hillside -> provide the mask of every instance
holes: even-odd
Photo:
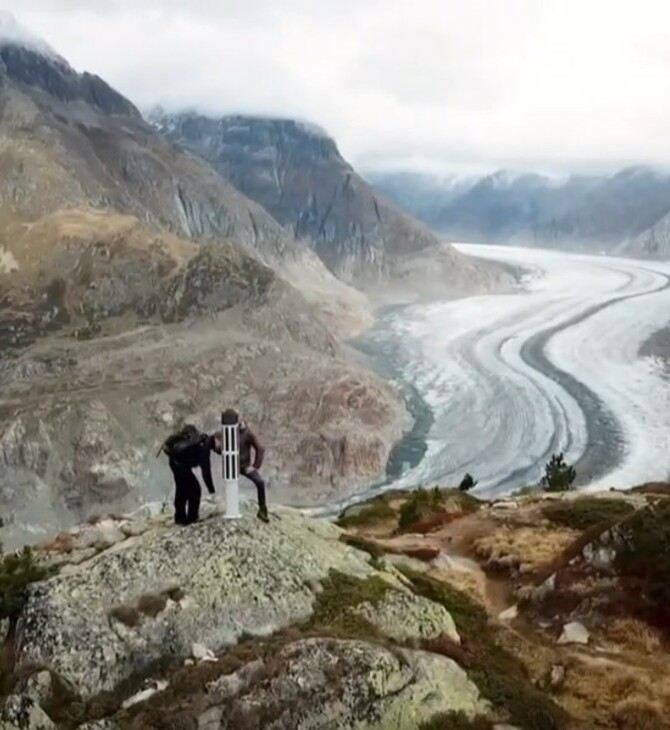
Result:
[[[574,175],[564,180],[556,180],[540,175],[500,171],[491,175],[461,179],[405,174],[372,174],[369,178],[399,204],[422,219],[429,226],[451,239],[501,243],[532,244],[663,257],[667,251],[667,217],[670,213],[670,177],[667,173],[644,167],[631,167],[609,176]]]
[[[269,525],[255,519],[253,505],[244,505],[240,521],[224,521],[219,502],[205,502],[202,522],[185,529],[173,526],[170,515],[143,513],[95,519],[37,547],[33,554],[4,555],[0,575],[8,577],[0,608],[4,634],[0,666],[0,718],[6,728],[146,728],[203,727],[288,730],[324,726],[378,730],[502,730],[510,727],[537,730],[665,730],[668,726],[667,590],[663,557],[667,549],[668,485],[652,485],[624,494],[530,496],[489,504],[453,490],[388,495],[346,511],[338,526],[305,518],[291,509],[273,506]]]
[[[212,429],[225,405],[237,405],[269,447],[266,472],[275,494],[287,502],[309,503],[343,493],[382,474],[393,442],[400,436],[403,408],[399,396],[379,379],[347,360],[338,338],[353,334],[369,323],[372,314],[363,294],[336,279],[309,247],[300,244],[260,206],[243,195],[202,160],[172,145],[144,120],[134,106],[97,77],[78,73],[42,42],[13,42],[0,41],[0,359],[0,494],[5,504],[1,539],[11,547],[82,520],[98,509],[134,509],[150,498],[171,500],[172,478],[165,462],[155,458],[156,446],[183,418]]]
[[[375,283],[386,278],[401,280],[408,289],[420,283],[408,275],[418,267],[426,277],[433,273],[426,260],[434,256],[442,263],[437,277],[443,292],[489,290],[508,279],[505,272],[469,259],[448,246],[441,246],[437,238],[422,224],[399,210],[382,194],[369,185],[341,155],[334,140],[319,128],[291,120],[233,116],[215,119],[192,113],[172,115],[158,112],[152,116],[153,124],[171,140],[207,161],[239,190],[261,205],[298,238],[310,242],[321,259],[334,274],[348,282]]]

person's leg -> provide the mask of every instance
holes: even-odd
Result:
[[[189,486],[188,502],[187,507],[187,519],[188,525],[198,521],[199,517],[199,510],[201,499],[201,486],[196,476],[191,472],[191,478]]]
[[[173,473],[175,484],[175,496],[174,500],[175,516],[175,524],[182,525],[187,524],[187,518],[186,509],[188,494],[188,481],[185,477],[184,471],[171,465],[171,469]]]
[[[249,480],[253,482],[256,487],[259,508],[258,515],[259,518],[267,522],[269,520],[266,501],[266,490],[264,481],[259,472],[254,469],[250,469],[245,475]]]

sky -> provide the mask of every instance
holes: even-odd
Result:
[[[0,6],[64,56],[77,70],[95,72],[145,110],[159,103],[169,111],[191,108],[212,114],[241,113],[293,117],[319,124],[335,138],[344,156],[362,169],[401,169],[440,173],[485,171],[500,168],[546,172],[604,171],[638,163],[670,165],[670,4],[665,0],[319,0],[29,0],[0,0]]]

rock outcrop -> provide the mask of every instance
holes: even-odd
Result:
[[[177,723],[198,727],[291,729],[323,726],[410,730],[445,714],[471,719],[488,712],[489,706],[465,671],[452,659],[409,644],[432,639],[460,643],[453,619],[443,605],[416,594],[407,578],[393,568],[373,565],[369,555],[342,543],[339,527],[311,520],[285,507],[272,512],[270,524],[260,523],[245,504],[241,521],[224,521],[217,503],[205,503],[202,522],[188,528],[174,527],[171,516],[130,515],[106,520],[65,533],[36,551],[38,561],[59,569],[56,575],[31,586],[11,641],[15,657],[13,693],[3,698],[3,728],[105,727],[163,727]]]

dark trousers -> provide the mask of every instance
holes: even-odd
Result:
[[[250,469],[246,472],[242,471],[243,475],[252,482],[256,486],[259,508],[263,510],[267,510],[266,499],[266,490],[265,483],[259,472],[255,469]]]
[[[201,497],[201,486],[196,476],[190,468],[171,463],[170,466],[173,473],[176,487],[174,503],[175,511],[175,523],[182,525],[192,524],[198,520]]]

